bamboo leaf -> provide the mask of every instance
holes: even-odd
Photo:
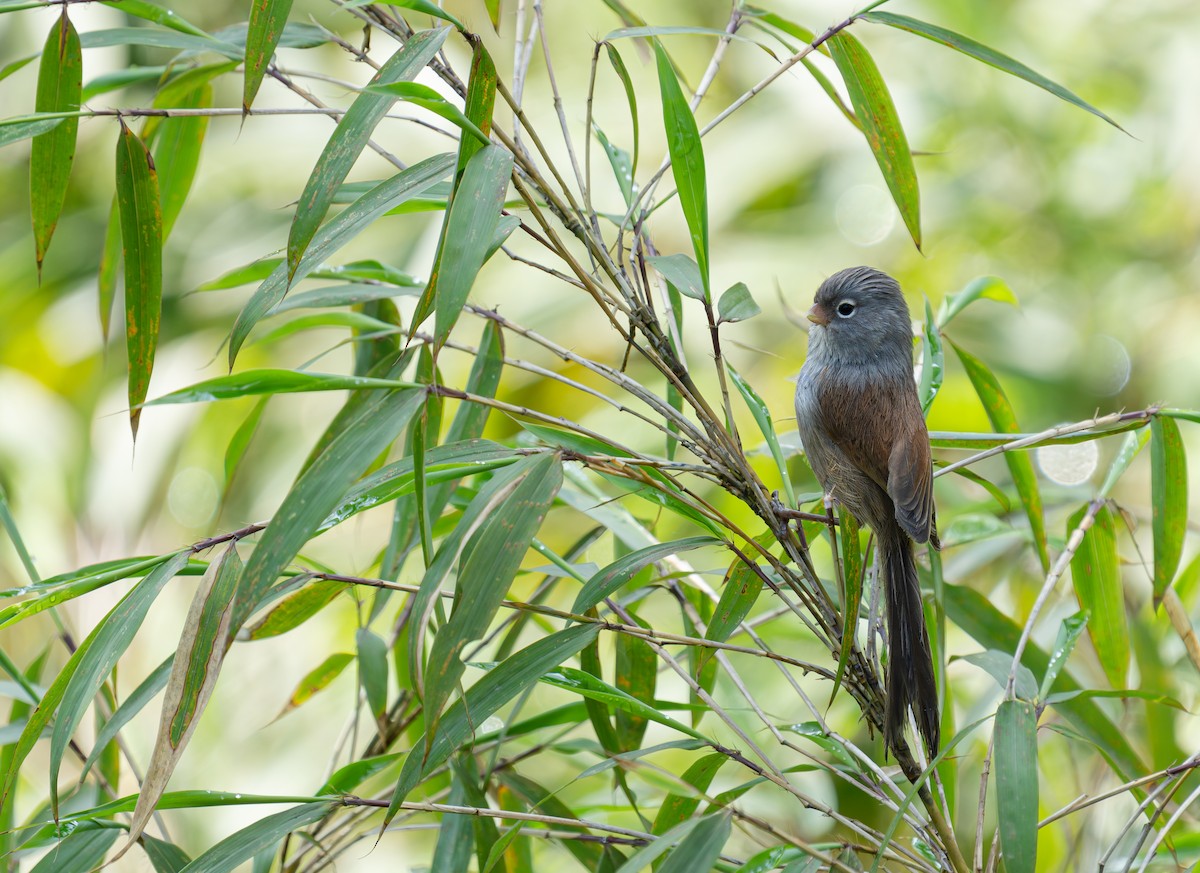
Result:
[[[427,745],[433,743],[442,710],[461,677],[465,666],[460,657],[469,642],[484,636],[510,585],[562,482],[561,460],[556,454],[546,454],[535,460],[526,473],[468,543],[469,554],[459,573],[460,596],[449,619],[438,631],[428,658],[424,699],[427,724]]]
[[[460,176],[475,153],[489,143],[498,81],[497,73],[493,59],[481,40],[476,37],[469,39],[472,43],[472,61],[464,109],[465,117],[474,128],[484,135],[482,139],[477,136],[461,139],[456,174]]]
[[[136,439],[142,404],[146,397],[156,352],[161,314],[162,288],[162,216],[154,161],[145,145],[122,121],[116,156],[116,189],[123,251],[128,363],[128,394],[132,435]]]
[[[934,318],[930,301],[925,298],[925,320],[922,333],[923,353],[918,393],[923,411],[926,415],[943,383],[945,366],[944,361],[944,346],[938,324]]]
[[[71,832],[50,849],[49,853],[35,866],[31,869],[30,873],[88,873],[102,865],[106,854],[121,832],[112,828],[99,828],[90,830],[80,830]]]
[[[40,279],[43,262],[63,207],[75,152],[79,118],[71,117],[49,126],[33,138],[30,159],[30,195],[37,268]],[[51,28],[42,52],[35,99],[36,112],[74,112],[80,108],[82,89],[82,51],[79,37],[67,14],[67,8],[64,4],[59,20]],[[15,129],[0,129],[11,135],[21,130],[17,125]]]
[[[152,604],[165,585],[187,564],[191,553],[186,550],[176,554],[149,574],[113,608],[89,638],[92,642],[84,656],[74,663],[68,661],[69,678],[64,689],[51,740],[49,775],[51,808],[58,817],[58,777],[62,760],[75,731],[102,685],[134,638]],[[41,720],[41,704],[26,729]],[[41,703],[45,705],[50,696],[48,692]]]
[[[1154,565],[1154,598],[1156,607],[1174,580],[1179,566],[1188,519],[1186,454],[1175,419],[1155,415],[1151,421],[1151,482]]]
[[[987,649],[1014,652],[1022,629],[1009,616],[1002,613],[982,594],[963,586],[946,585],[944,589],[947,617]],[[1131,745],[1128,733],[1118,728],[1103,710],[1087,698],[1077,698],[1057,705],[1056,709],[1088,740],[1099,748],[1123,780],[1133,779],[1146,772],[1146,765]],[[1021,662],[1036,675],[1045,675],[1050,658],[1035,645],[1028,644]],[[1082,689],[1078,682],[1065,669],[1058,677],[1054,687],[1057,692],[1068,692]]]
[[[1032,461],[1027,454],[1019,452],[1006,452],[1004,456],[1031,526],[1035,547],[1044,571],[1049,572],[1050,564],[1042,499]],[[984,363],[951,342],[952,346],[960,359],[994,429],[1003,433],[1014,434],[1019,431],[1016,416],[1007,397],[995,376]]]
[[[70,119],[59,117],[15,122],[9,118],[0,124],[0,147],[32,137],[38,136],[53,130]]]
[[[458,108],[444,98],[441,94],[431,87],[420,83],[404,81],[386,84],[370,85],[363,89],[363,93],[375,94],[389,96],[421,107],[447,120],[485,145],[490,143],[490,138]]]
[[[94,740],[91,751],[82,768],[81,779],[85,777],[107,745],[111,742],[128,722],[139,713],[166,685],[174,655],[170,655],[132,692],[126,697],[111,718],[106,721]]]
[[[139,841],[154,869],[155,873],[180,873],[192,860],[184,851],[174,844],[153,838],[143,834]]]
[[[1043,700],[1048,696],[1059,674],[1064,667],[1078,639],[1088,624],[1088,612],[1081,611],[1064,619],[1061,623],[1038,694],[1039,698]]]
[[[830,700],[834,700],[839,689],[856,639],[863,589],[864,563],[859,541],[859,524],[852,514],[839,507],[839,538],[842,554],[843,579],[841,645],[835,678]]]
[[[181,873],[228,873],[263,850],[275,846],[283,837],[324,817],[338,805],[333,801],[312,801],[269,816],[225,838],[185,867]]]
[[[1020,306],[1015,294],[1003,280],[993,276],[983,276],[973,280],[960,292],[947,296],[940,305],[936,321],[937,327],[943,329],[960,313],[977,300],[986,299],[1009,304],[1015,307]]]
[[[208,124],[207,116],[153,119],[154,161],[158,177],[162,216],[163,238],[168,237],[191,189],[195,177]],[[184,86],[193,81],[195,85],[180,93],[162,90],[156,98],[155,105],[170,108],[198,109],[209,108],[213,103],[213,90],[207,79],[233,68],[232,62],[191,71],[181,76]]]
[[[670,60],[660,41],[656,37],[654,45],[663,110],[663,119],[672,171],[684,216],[688,226],[698,268],[705,302],[711,299],[709,268],[709,227],[705,163],[702,144],[695,118],[681,89]]]
[[[843,29],[826,42],[845,83],[850,100],[863,131],[906,226],[918,250],[922,243],[918,181],[909,146],[887,86],[869,53],[855,37]]]
[[[706,630],[705,638],[719,642],[725,642],[739,627],[757,600],[763,586],[763,582],[759,572],[744,562],[739,557],[734,560],[726,574],[722,592]]]
[[[1107,115],[1084,101],[1072,92],[1048,79],[1016,60],[974,40],[944,28],[906,16],[885,12],[873,11],[859,17],[865,20],[888,25],[916,34],[954,49],[988,65],[1024,80],[1056,96],[1093,114],[1119,129],[1124,129]]]
[[[458,318],[476,278],[484,263],[496,231],[513,164],[513,156],[498,145],[486,145],[468,161],[446,215],[442,244],[435,263],[434,274],[418,307],[419,316],[431,293],[435,316],[435,335],[438,348],[444,343]],[[414,318],[412,330],[421,324]]]
[[[706,300],[705,283],[698,264],[686,255],[680,253],[663,256],[655,256],[646,259],[664,278],[682,294],[693,299]]]
[[[652,544],[636,550],[616,560],[591,577],[579,592],[570,611],[576,614],[582,614],[616,591],[645,567],[670,555],[678,554],[705,546],[721,545],[722,541],[715,537],[707,536],[696,536],[673,541]]]
[[[744,321],[761,313],[761,309],[751,295],[745,283],[738,282],[725,291],[718,300],[718,323]]]
[[[410,421],[421,405],[423,393],[415,391],[396,391],[383,393],[364,404],[362,414],[331,442],[324,451],[300,475],[276,512],[247,563],[239,588],[238,607],[232,627],[239,628],[262,597],[350,487]]]
[[[359,670],[359,684],[363,691],[372,714],[377,721],[382,718],[387,705],[388,665],[386,642],[367,628],[359,628],[356,634],[356,645]]]
[[[667,796],[660,806],[651,829],[653,834],[663,834],[679,824],[692,818],[699,806],[700,795],[707,793],[714,777],[724,764],[730,760],[725,754],[713,753],[704,756],[691,764],[681,777],[685,783],[695,789],[698,794],[688,795],[674,793]]]
[[[263,618],[250,627],[247,635],[250,640],[261,640],[286,633],[298,627],[316,615],[348,589],[344,582],[320,580],[303,586],[284,597],[268,611]]]
[[[1130,640],[1116,545],[1114,520],[1109,508],[1103,507],[1095,515],[1092,525],[1086,532],[1081,545],[1071,560],[1072,581],[1081,606],[1090,616],[1087,629],[1102,667],[1112,688],[1125,687],[1130,657]],[[1077,528],[1089,510],[1086,504],[1073,514],[1067,522],[1067,536]]]
[[[394,103],[394,97],[373,93],[367,90],[357,96],[331,136],[316,164],[299,200],[289,235],[287,257],[287,277],[289,286],[294,281],[303,256],[308,248],[337,191],[368,142],[376,126]],[[439,50],[449,31],[446,27],[417,33],[383,65],[371,81],[371,85],[410,80],[418,74]]]
[[[142,782],[137,804],[131,822],[127,848],[141,835],[188,743],[214,689],[224,656],[232,642],[234,599],[242,567],[235,543],[231,543],[217,560],[213,561],[194,597],[183,627],[166,688],[155,747]]]
[[[631,119],[633,145],[630,166],[630,172],[631,178],[636,172],[639,153],[639,125],[636,92],[632,79],[616,47],[606,42],[605,47],[609,61],[621,82],[624,89]]]
[[[1020,700],[1004,700],[997,711],[995,731],[995,771],[1000,843],[1007,873],[1034,873],[1037,860],[1038,784],[1036,726],[1036,711],[1032,702]]]
[[[445,762],[453,751],[469,739],[476,726],[481,724],[499,708],[539,679],[544,673],[576,654],[593,640],[600,631],[596,624],[583,624],[570,627],[539,639],[489,671],[443,714],[432,742],[417,742],[406,758],[384,820],[384,828],[394,817],[402,803],[425,776]]]
[[[388,379],[276,369],[259,369],[246,371],[203,381],[147,402],[145,406],[214,401],[260,395],[336,390],[389,390],[418,387],[413,383]]]
[[[635,634],[617,634],[616,643],[614,678],[615,688],[648,705],[652,705],[654,699],[659,661],[654,651],[645,640]],[[644,715],[623,709],[617,709],[615,723],[617,746],[622,751],[640,749],[649,721]],[[630,613],[636,623],[644,627],[649,627],[635,615]]]
[[[229,363],[231,368],[244,341],[256,323],[282,301],[289,287],[324,263],[330,256],[391,208],[419,194],[445,177],[453,167],[453,155],[441,154],[416,164],[374,187],[331,220],[313,236],[294,274],[289,278],[287,265],[282,262],[270,272],[239,315],[230,338]]]
[[[608,159],[614,175],[615,180],[622,195],[626,208],[632,206],[634,190],[633,165],[629,153],[612,143],[599,126],[594,125],[593,130]]]
[[[301,706],[324,689],[343,672],[346,667],[355,660],[355,656],[348,653],[333,653],[326,658],[316,667],[303,677],[292,692],[276,719]],[[335,792],[320,791],[319,794]]]
[[[785,497],[789,506],[796,506],[796,497],[781,445],[774,427],[771,413],[765,402],[748,382],[727,361],[726,365],[733,383],[749,409],[765,440],[778,470],[783,486]]]
[[[710,739],[700,732],[661,712],[660,708],[642,701],[612,686],[588,672],[570,667],[561,667],[538,678],[544,684],[575,693],[585,698],[598,701],[616,710],[626,712],[667,727],[706,743],[711,743]]]
[[[293,0],[252,0],[246,43],[242,105],[244,114],[250,110],[271,58],[275,51],[291,10]]]
[[[670,854],[658,869],[657,873],[693,873],[712,869],[719,859],[722,849],[730,836],[732,816],[727,812],[721,812],[701,819],[696,827],[680,843]]]

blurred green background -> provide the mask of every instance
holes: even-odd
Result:
[[[945,25],[1018,58],[1111,115],[1129,134],[1028,85],[918,37],[863,23],[854,26],[887,79],[917,158],[926,251],[915,252],[864,141],[802,69],[794,68],[706,138],[715,287],[747,282],[764,314],[727,330],[727,355],[770,405],[779,431],[794,433],[790,397],[806,344],[797,318],[823,277],[849,264],[870,263],[898,276],[919,321],[925,297],[935,306],[979,275],[1001,276],[1021,300],[1019,309],[984,300],[954,322],[950,337],[996,369],[1026,431],[1151,404],[1200,407],[1200,260],[1200,114],[1196,110],[1200,8],[1193,2],[968,3],[896,0],[884,8]],[[273,399],[247,456],[230,482],[223,465],[225,446],[254,404],[248,401],[147,410],[134,451],[126,417],[120,308],[107,344],[97,326],[96,267],[112,197],[114,118],[83,120],[68,202],[39,284],[29,223],[27,141],[0,150],[0,478],[41,573],[47,576],[107,558],[163,551],[270,515],[339,400],[321,394]],[[223,340],[252,287],[196,293],[197,286],[285,246],[291,208],[333,125],[319,116],[212,119],[196,185],[166,246],[163,331],[151,397],[224,372]],[[312,703],[308,719],[263,724],[318,655],[345,646],[353,612],[343,608],[289,635],[250,646],[225,676],[172,785],[244,785],[246,790],[305,793],[306,762],[326,753],[341,728],[343,702],[330,693]],[[599,360],[617,363],[624,352],[584,295],[508,258],[496,257],[474,286],[473,299]],[[545,8],[556,75],[571,133],[582,142],[591,47],[621,23],[600,0],[551,0]],[[432,213],[384,218],[338,258],[377,257],[423,278],[433,257],[441,217]],[[341,331],[327,330],[249,346],[238,365],[295,367],[332,348],[313,368],[344,372],[352,355]],[[330,105],[345,105],[368,72],[336,47],[281,51],[282,66],[322,74],[304,84]],[[612,413],[548,382],[509,370],[501,396],[611,432]],[[735,40],[698,114],[702,125],[777,64],[759,45]],[[641,89],[641,181],[650,176],[664,152],[652,59],[627,42],[621,48]],[[932,430],[990,431],[986,416],[950,353],[947,380],[929,415]],[[191,592],[178,586],[161,598],[131,653],[152,666],[169,652]],[[725,27],[730,5],[712,0],[637,0],[628,4],[651,23]],[[384,518],[367,518],[321,543],[316,557],[336,556],[342,573],[363,570],[373,558]],[[0,67],[39,47],[57,12],[0,15]],[[596,88],[596,123],[628,149],[631,129],[621,84],[604,68]],[[490,31],[481,1],[444,4],[486,37],[507,79],[515,2],[502,0],[501,38]],[[539,45],[525,95],[525,109],[546,139],[558,127]],[[394,121],[376,137],[407,162],[446,147],[436,134]],[[761,5],[818,32],[853,11],[852,5],[764,0]],[[997,585],[999,570],[949,560],[948,578],[996,592],[1021,616],[1033,594]],[[163,63],[159,52],[119,47],[85,51],[85,80],[128,65]],[[715,42],[709,36],[683,35],[667,40],[687,84],[697,84]],[[362,31],[331,3],[297,0],[291,20],[313,20],[355,42]],[[246,4],[218,1],[174,6],[207,30],[244,20]],[[5,115],[32,112],[36,62],[0,82]],[[656,214],[655,240],[664,253],[691,248],[678,209],[671,203]],[[121,593],[109,589],[72,603],[63,617],[76,632],[88,629]],[[28,622],[6,632],[3,646],[23,663],[42,645],[48,625]],[[81,3],[70,10],[79,32],[128,24],[118,9]],[[1095,473],[1074,484],[1043,480],[1048,493],[1087,499],[1116,444],[1102,444]],[[1148,468],[1139,464],[1121,485],[1137,521],[1147,523]],[[199,846],[229,830],[239,811],[226,809],[193,818]],[[135,87],[91,99],[92,108],[148,106],[151,92]],[[301,106],[298,98],[267,80],[256,106]],[[8,541],[0,544],[0,574],[13,585],[24,575]],[[380,179],[389,165],[367,151],[350,179]],[[218,106],[239,106],[241,77],[216,82]],[[597,208],[617,212],[621,201],[615,184],[597,183]],[[1126,572],[1133,602],[1148,611],[1149,581]],[[343,870],[390,869],[387,857],[346,858]],[[689,336],[688,356],[697,371],[707,363],[706,338]],[[1195,748],[1196,720],[1183,717],[1173,742]],[[983,496],[960,488],[938,498],[961,509]],[[156,724],[146,713],[132,727],[148,743]],[[1197,686],[1191,674],[1176,691],[1190,708]],[[817,490],[802,463],[795,462],[800,491]],[[1040,573],[1033,564],[1002,570],[1026,581]],[[494,436],[515,434],[513,423],[493,415]],[[593,147],[593,174],[609,178],[602,152]],[[462,354],[443,361],[448,373],[470,365]],[[782,58],[788,49],[749,29]],[[131,686],[145,674],[125,661]],[[1066,511],[1049,525],[1061,537]],[[460,42],[447,50],[463,68]],[[1200,442],[1184,427],[1192,457]],[[265,685],[278,702],[255,697]]]

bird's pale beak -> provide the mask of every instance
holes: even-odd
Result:
[[[807,311],[806,316],[810,322],[823,326],[828,325],[829,319],[823,308],[815,304]]]

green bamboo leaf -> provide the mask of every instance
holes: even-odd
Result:
[[[367,628],[359,628],[356,634],[356,649],[358,654],[359,684],[364,693],[371,712],[377,721],[384,715],[387,706],[388,654],[386,643],[382,639]]]
[[[859,542],[859,525],[853,515],[839,507],[839,539],[841,550],[843,580],[841,645],[836,673],[830,701],[836,697],[857,636],[859,615],[863,591],[864,564]]]
[[[719,859],[722,849],[730,836],[732,815],[726,811],[702,818],[696,826],[667,857],[663,864],[658,867],[657,873],[694,873],[712,869]],[[630,871],[640,868],[633,866]]]
[[[691,764],[681,777],[683,782],[695,789],[696,794],[687,795],[674,793],[664,798],[651,828],[652,833],[661,835],[683,822],[691,819],[698,809],[701,795],[707,793],[713,779],[724,764],[730,760],[725,754],[713,753],[704,756]]]
[[[1036,711],[1032,702],[1020,700],[1004,700],[997,711],[995,730],[995,771],[1000,843],[1007,873],[1034,873],[1037,859],[1038,786],[1036,723]]]
[[[337,770],[317,792],[317,796],[351,793],[367,780],[387,769],[404,757],[404,753],[394,753],[364,758],[353,762]]]
[[[933,315],[931,304],[926,297],[925,302],[925,320],[922,333],[923,351],[922,362],[918,392],[923,412],[927,414],[934,399],[940,390],[944,379],[944,347],[938,324]]]
[[[288,18],[292,5],[292,0],[254,0],[251,7],[246,43],[242,105],[244,113],[249,112]]]
[[[64,121],[72,120],[62,117],[41,119],[14,122],[10,119],[0,123],[0,147],[32,137],[36,137],[53,130],[60,126]]]
[[[142,19],[179,32],[207,38],[212,38],[207,32],[185,19],[176,11],[142,0],[103,0],[103,5]]]
[[[387,379],[275,369],[258,369],[206,380],[149,401],[143,405],[150,406],[232,399],[250,396],[333,390],[355,390],[413,388],[415,383]]]
[[[435,261],[434,273],[418,306],[411,329],[416,331],[431,305],[435,311],[435,336],[439,347],[445,341],[458,318],[476,278],[484,263],[497,227],[513,164],[513,156],[499,146],[488,145],[471,157],[457,186],[444,223],[442,243]]]
[[[229,441],[224,454],[225,493],[227,494],[238,469],[258,428],[263,414],[270,399],[269,395],[259,400],[239,426]]]
[[[203,292],[230,289],[254,282],[261,282],[273,273],[284,260],[280,257],[267,257],[233,269],[214,279],[197,286],[195,292]]]
[[[781,477],[786,501],[789,506],[796,506],[796,497],[784,455],[775,430],[771,413],[765,402],[748,382],[727,361],[726,363],[731,379],[749,409],[765,440]]]
[[[630,154],[612,143],[599,126],[593,125],[593,130],[610,163],[617,184],[627,209],[632,205],[634,190],[633,163]]]
[[[937,327],[943,329],[960,313],[975,301],[986,299],[1009,304],[1015,307],[1020,306],[1016,295],[1004,281],[994,276],[983,276],[973,280],[961,291],[955,294],[947,295],[940,305],[936,321]]]
[[[1151,421],[1151,470],[1152,518],[1154,553],[1154,598],[1156,607],[1174,580],[1180,562],[1188,518],[1186,454],[1175,419],[1155,415]]]
[[[231,368],[241,347],[250,331],[258,321],[282,301],[289,287],[322,264],[335,252],[391,208],[425,190],[445,177],[453,167],[453,155],[443,154],[422,161],[377,185],[332,219],[313,236],[293,275],[289,279],[287,263],[280,263],[261,284],[239,315],[230,337],[229,360]]]
[[[1081,607],[1090,614],[1087,630],[1111,687],[1120,688],[1126,684],[1130,655],[1130,640],[1116,545],[1114,517],[1106,506],[1096,513],[1092,524],[1085,534],[1081,545],[1071,560],[1072,580]],[[1073,514],[1067,522],[1067,536],[1076,529],[1088,511],[1086,504]]]
[[[503,332],[497,323],[488,320],[481,335],[477,353],[474,358],[465,389],[468,394],[485,398],[494,398],[503,372],[505,348]],[[490,407],[484,404],[463,401],[447,432],[446,444],[478,440],[484,432],[490,413]]]
[[[490,138],[459,109],[447,100],[437,91],[431,87],[420,83],[404,81],[385,84],[371,85],[364,88],[363,93],[383,95],[419,106],[447,120],[485,145],[490,143]]]
[[[433,743],[417,742],[406,758],[384,820],[384,828],[394,817],[402,803],[425,776],[445,762],[453,751],[470,738],[476,726],[482,723],[498,709],[538,680],[546,672],[577,653],[597,636],[600,627],[591,623],[572,626],[535,641],[488,672],[442,715]]]
[[[612,686],[588,672],[570,667],[561,667],[538,678],[544,684],[574,693],[591,700],[595,700],[618,711],[623,711],[662,725],[705,743],[712,743],[708,737],[683,723],[664,714],[658,706],[646,703]]]
[[[1042,499],[1032,461],[1026,453],[1016,452],[1006,452],[1004,456],[1030,523],[1036,550],[1044,571],[1049,572],[1050,564]],[[952,346],[960,359],[993,427],[1000,432],[1014,434],[1019,431],[1016,416],[1008,399],[995,376],[984,363],[951,342]]]
[[[1085,610],[1063,619],[1061,623],[1038,694],[1039,699],[1045,700],[1054,686],[1055,681],[1069,658],[1079,637],[1087,626],[1089,616]]]
[[[108,851],[121,832],[114,828],[99,828],[91,830],[80,830],[71,832],[51,848],[49,853],[35,866],[31,869],[30,873],[89,873],[102,865]]]
[[[275,720],[301,706],[324,689],[344,671],[345,667],[355,660],[355,656],[349,653],[333,653],[303,677],[292,692]],[[320,794],[336,792],[323,790],[317,793]]]
[[[1152,428],[1143,428],[1128,433],[1110,467],[1104,482],[1098,492],[1098,498],[1107,498],[1112,489],[1127,470],[1136,456],[1150,439],[1152,432]]]
[[[968,654],[957,659],[975,665],[989,674],[1001,691],[1006,690],[1013,659],[1011,653],[995,650]],[[1014,694],[1019,699],[1033,701],[1037,693],[1038,687],[1033,672],[1023,664],[1017,666],[1014,684]]]
[[[34,137],[30,157],[30,195],[36,258],[39,277],[44,259],[63,207],[75,152],[79,118],[66,118]],[[36,112],[74,112],[80,108],[82,89],[82,51],[79,37],[67,14],[67,7],[63,6],[59,21],[51,27],[41,57],[35,100]]]
[[[0,81],[2,81],[40,57],[40,53],[34,53],[15,60],[7,64],[0,68]],[[1,7],[0,11],[5,11]]]
[[[350,329],[350,335],[354,337],[379,337],[393,335],[399,332],[399,328],[395,325],[357,311],[315,313],[295,318],[277,325],[263,332],[250,341],[250,345],[270,344],[305,331],[330,327]]]
[[[711,300],[709,268],[709,228],[705,163],[702,144],[695,118],[681,89],[669,57],[657,37],[654,44],[663,110],[663,119],[674,180],[678,191],[680,203],[689,229],[699,273],[705,301]]]
[[[131,431],[136,439],[142,404],[146,397],[156,352],[161,314],[162,288],[162,216],[154,161],[145,145],[122,121],[116,155],[116,186],[123,252],[128,362],[128,393]]]
[[[90,752],[85,762],[80,776],[81,780],[86,776],[103,751],[115,738],[125,725],[143,709],[166,685],[174,655],[170,655],[127,697],[123,701],[112,717],[105,722],[103,728],[98,731]]]
[[[467,547],[469,554],[459,573],[459,588],[462,593],[449,619],[437,632],[429,655],[424,690],[424,702],[427,725],[427,752],[434,739],[441,711],[459,682],[465,667],[460,656],[469,643],[484,636],[515,576],[562,483],[562,461],[555,453],[538,457],[511,492],[470,539]]]
[[[1056,96],[1093,114],[1119,129],[1124,130],[1115,121],[1065,88],[1044,77],[1020,62],[974,40],[944,28],[906,16],[884,12],[873,11],[859,17],[872,22],[884,24],[910,32],[947,46],[995,68],[1024,80]]]
[[[329,207],[337,190],[366,146],[376,126],[392,106],[394,98],[368,91],[359,94],[339,123],[318,160],[299,200],[289,235],[287,257],[288,285],[294,282],[300,263]],[[418,74],[439,50],[449,30],[444,28],[417,33],[390,58],[372,79],[370,85],[410,80]]]
[[[187,564],[191,553],[186,550],[176,554],[149,574],[113,608],[89,638],[92,642],[86,655],[76,662],[67,662],[71,671],[63,692],[51,740],[49,773],[51,808],[58,817],[58,780],[62,759],[75,732],[99,690],[135,636],[152,604],[165,585]],[[27,726],[27,730],[41,720],[42,705]],[[45,705],[50,696],[48,691],[41,703]]]
[[[499,779],[502,785],[525,802],[531,810],[541,812],[566,820],[577,820],[581,817],[570,807],[542,785],[510,769],[496,771],[494,775]],[[561,845],[573,854],[584,870],[600,870],[602,850],[594,844],[579,840],[567,839]],[[561,825],[563,829],[569,832],[585,833],[587,829]]]
[[[670,255],[649,257],[645,260],[652,266],[673,286],[682,294],[688,297],[702,301],[706,299],[705,284],[698,264],[685,254],[674,254]]]
[[[284,597],[268,611],[266,615],[250,627],[247,635],[250,640],[261,640],[286,633],[298,627],[318,614],[341,594],[348,590],[344,582],[318,580],[304,586]]]
[[[154,162],[158,176],[164,239],[168,237],[181,211],[194,181],[208,124],[208,117],[153,118],[154,126],[147,128],[147,138],[153,130]],[[213,106],[213,89],[208,80],[233,68],[233,62],[192,70],[178,78],[186,89],[181,92],[164,89],[156,96],[155,106],[166,108],[203,109]]]
[[[218,843],[185,867],[180,873],[228,873],[263,850],[274,846],[288,834],[323,818],[338,806],[334,801],[312,801],[269,816],[235,833]]]
[[[179,873],[193,860],[181,849],[176,845],[144,835],[138,840],[154,868],[155,873]]]
[[[762,578],[759,571],[744,563],[740,557],[734,560],[726,574],[721,594],[705,633],[705,638],[713,641],[724,642],[737,630],[757,600],[763,586]]]
[[[615,656],[614,683],[618,690],[649,705],[654,701],[659,661],[654,651],[645,640],[633,634],[617,634]],[[649,721],[644,715],[618,708],[615,719],[615,726],[618,748],[624,751],[640,749]],[[636,623],[644,627],[649,627],[635,615],[630,613]]]
[[[140,26],[90,31],[80,35],[81,46],[85,49],[132,45],[192,52],[215,52],[233,60],[242,60],[244,52],[240,46],[216,36],[201,33],[197,34],[150,26]]]
[[[84,83],[81,102],[86,103],[96,97],[134,85],[148,84],[155,85],[171,74],[171,70],[165,65],[146,66],[133,65],[103,73]]]
[[[845,83],[853,108],[890,191],[916,247],[921,248],[920,207],[918,182],[909,146],[887,86],[869,53],[855,37],[843,29],[826,42]]]
[[[436,447],[426,452],[426,482],[431,485],[438,485],[472,475],[482,474],[515,464],[522,458],[512,449],[485,440],[472,440]],[[414,490],[415,462],[411,455],[384,467],[365,478],[348,491],[320,527],[318,531],[324,531],[357,513],[393,500]]]
[[[633,144],[630,166],[631,178],[636,172],[639,153],[639,124],[636,91],[631,77],[616,47],[606,42],[605,46],[607,55],[611,65],[622,83],[630,112]]]
[[[411,292],[393,286],[352,283],[344,285],[324,286],[307,291],[291,294],[268,313],[269,317],[301,309],[317,309],[350,306],[357,306],[389,300],[398,296],[408,296]]]
[[[149,764],[141,782],[141,789],[132,819],[126,849],[141,835],[166,787],[190,739],[214,689],[225,654],[232,643],[234,600],[242,565],[234,542],[230,544],[218,559],[214,560],[195,594],[184,624],[165,691],[156,742]]]
[[[1008,616],[1000,612],[984,595],[963,586],[946,585],[944,591],[947,617],[984,647],[1010,653],[1014,651],[1022,631],[1021,627]],[[1119,728],[1093,701],[1081,697],[1063,703],[1055,707],[1085,738],[1099,748],[1123,780],[1129,780],[1146,772],[1146,765],[1130,744],[1128,733]],[[1051,659],[1036,645],[1030,644],[1025,647],[1022,663],[1036,675],[1045,675]],[[1081,691],[1081,685],[1065,670],[1059,674],[1054,687],[1057,692]]]
[[[580,591],[570,611],[576,614],[582,614],[619,589],[645,567],[668,556],[683,553],[700,547],[722,545],[722,541],[716,537],[696,536],[667,542],[655,543],[636,550],[616,560],[591,577]]]
[[[718,300],[718,323],[744,321],[761,313],[761,309],[752,297],[746,283],[738,282],[725,291]]]
[[[449,12],[437,5],[431,0],[394,0],[391,5],[414,10],[448,22],[460,31],[466,32],[466,28],[460,20],[456,18]],[[367,5],[377,1],[375,0],[351,0],[343,5],[348,8]]]
[[[437,842],[428,873],[468,873],[470,866],[470,862],[474,840],[472,836],[473,824],[470,817],[465,815],[449,815],[444,817],[438,829]],[[468,804],[467,790],[464,782],[465,774],[461,773],[459,768],[453,768],[450,792],[446,804],[454,806],[464,806]]]
[[[362,414],[328,444],[325,450],[302,472],[276,512],[248,562],[239,586],[238,609],[232,626],[239,629],[251,611],[351,486],[378,456],[398,435],[418,411],[424,394],[416,391],[393,391],[380,394],[364,404]]]

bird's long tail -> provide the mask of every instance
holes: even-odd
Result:
[[[907,719],[907,710],[911,707],[919,730],[932,757],[938,753],[940,736],[939,704],[929,639],[925,623],[912,543],[898,528],[893,535],[881,541],[884,576],[887,582],[887,628],[890,643],[886,682],[885,740],[890,748],[897,749],[902,739]]]

